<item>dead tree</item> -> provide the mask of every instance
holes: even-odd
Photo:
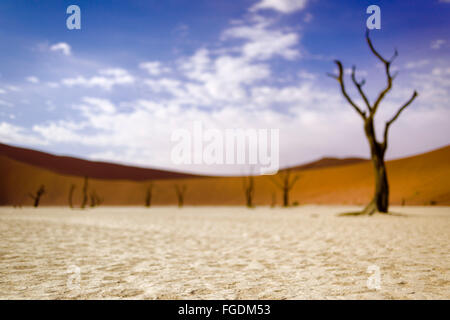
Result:
[[[178,206],[179,208],[183,207],[184,203],[184,198],[187,188],[187,186],[186,185],[182,185],[181,188],[179,185],[175,185],[175,189],[178,201]]]
[[[41,196],[46,193],[45,188],[45,186],[43,185],[41,185],[38,190],[37,190],[35,194],[28,193],[30,194],[28,194],[34,201],[33,207],[38,207],[40,202]]]
[[[152,183],[151,182],[146,191],[145,204],[146,207],[150,207],[151,205],[154,184]]]
[[[288,207],[289,205],[289,193],[299,178],[299,175],[295,175],[291,180],[291,171],[292,170],[289,169],[281,171],[278,175],[279,181],[277,180],[273,177],[271,177],[272,182],[279,188],[282,190],[283,194],[283,207]]]
[[[73,194],[76,187],[76,185],[72,184],[69,191],[68,202],[69,200],[69,207],[72,208],[73,208]]]
[[[95,207],[101,205],[103,202],[103,198],[102,198],[97,194],[95,190],[91,192],[90,197],[91,200],[90,207]]]
[[[254,206],[253,202],[254,190],[254,176],[251,175],[247,177],[243,177],[243,187],[245,195],[246,202],[246,206],[249,208],[253,208]]]
[[[366,36],[366,40],[371,51],[383,64],[386,75],[386,85],[383,90],[379,93],[375,101],[371,104],[363,88],[365,83],[364,79],[359,82],[356,78],[356,66],[352,67],[351,79],[359,93],[365,105],[364,109],[357,105],[348,94],[344,82],[344,69],[341,61],[335,60],[338,70],[338,75],[328,74],[339,82],[341,91],[347,101],[359,115],[363,121],[365,134],[369,144],[370,148],[375,177],[375,190],[373,198],[363,211],[357,214],[366,214],[371,215],[376,212],[387,213],[389,204],[389,188],[385,163],[385,155],[388,144],[388,135],[390,127],[394,121],[398,118],[402,111],[406,109],[413,101],[419,95],[415,90],[412,95],[397,111],[390,120],[385,123],[383,137],[382,141],[377,140],[375,132],[374,122],[374,118],[380,104],[387,93],[391,90],[393,82],[397,74],[392,75],[390,68],[393,61],[398,55],[397,49],[390,60],[383,57],[374,47],[367,31]]]
[[[81,209],[84,209],[86,207],[88,200],[88,178],[89,177],[85,176],[83,188],[83,197],[81,207]]]

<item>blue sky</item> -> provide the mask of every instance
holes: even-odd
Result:
[[[356,64],[359,76],[367,79],[366,89],[372,99],[384,84],[384,75],[377,61],[370,53],[364,40],[366,9],[371,3],[381,7],[381,30],[372,30],[372,38],[378,50],[389,58],[396,47],[400,53],[393,66],[400,73],[376,120],[381,125],[416,88],[420,96],[393,126],[388,157],[394,158],[426,151],[449,144],[450,39],[449,34],[450,0],[396,1],[262,0],[227,1],[173,0],[161,1],[141,0],[121,1],[103,0],[75,1],[2,0],[0,5],[0,142],[29,147],[55,153],[134,164],[209,173],[223,172],[238,173],[243,169],[205,166],[176,166],[170,162],[171,134],[177,128],[192,128],[192,121],[202,121],[207,128],[280,128],[280,160],[282,165],[297,164],[324,156],[368,156],[369,150],[363,134],[361,120],[340,95],[336,82],[325,74],[334,71],[333,59],[340,58],[347,69]],[[68,30],[66,9],[71,3],[81,7],[81,30]]]

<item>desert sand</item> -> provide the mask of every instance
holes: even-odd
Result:
[[[64,208],[29,208],[17,209],[6,207],[0,208],[0,298],[7,299],[345,299],[450,299],[450,207],[393,207],[391,211],[403,213],[403,216],[337,217],[337,213],[353,210],[357,207],[329,206],[301,206],[287,209],[261,207],[251,210],[240,207],[158,207],[154,208],[102,207],[83,211]],[[372,270],[379,268],[380,288],[368,287],[367,282],[372,275],[367,269]]]

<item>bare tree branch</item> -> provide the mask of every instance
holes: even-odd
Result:
[[[387,141],[388,133],[390,126],[399,116],[403,110],[407,108],[414,100],[418,95],[417,91],[414,91],[413,95],[411,97],[404,105],[400,107],[396,114],[390,120],[386,122],[384,133],[384,138],[383,145],[384,149],[385,149],[387,145]]]
[[[391,90],[392,86],[393,79],[396,75],[395,74],[393,78],[390,73],[390,66],[391,64],[398,55],[398,51],[396,49],[393,56],[390,60],[387,60],[381,56],[381,54],[375,49],[369,36],[369,32],[367,29],[366,35],[366,39],[370,49],[375,56],[384,64],[387,80],[387,84],[385,88],[379,95],[375,101],[370,113],[372,117],[376,112],[380,103],[388,92]]]
[[[398,53],[396,49],[393,56],[390,60],[387,60],[381,56],[381,54],[377,52],[373,45],[369,35],[369,30],[367,30],[366,33],[366,39],[370,49],[375,56],[381,61],[385,64],[390,64],[398,55]]]
[[[399,72],[397,70],[394,74],[393,76],[392,74],[392,78],[394,81],[397,76]]]
[[[339,82],[342,94],[343,94],[346,99],[364,120],[366,118],[365,114],[353,101],[347,93],[346,90],[343,77],[344,77],[344,72],[342,64],[338,59],[334,61],[338,67],[339,71],[339,75],[335,75],[329,74],[329,76],[335,79]]]
[[[271,181],[278,187],[281,189],[283,189],[283,185],[278,182],[273,176],[270,176]]]
[[[250,207],[254,207],[253,203],[254,189],[254,176],[251,175],[247,177],[244,176],[243,179],[243,186],[246,202],[247,207],[252,208]]]
[[[339,81],[339,76],[335,75],[331,73],[327,73],[327,77],[328,76],[338,81]]]
[[[300,177],[298,174],[293,178],[293,179],[289,185],[288,188],[291,189],[292,189],[294,185]]]
[[[368,108],[369,112],[372,110],[371,106],[367,97],[363,91],[362,88],[364,86],[365,82],[364,78],[361,82],[358,82],[356,79],[356,68],[354,65],[352,68],[352,73],[351,77],[354,84],[357,87],[358,91],[363,99],[365,103]]]
[[[180,189],[180,187],[178,184],[174,184],[178,200],[178,205],[180,208],[182,207],[184,203],[184,199],[185,193],[187,189],[187,187],[186,185],[182,185]]]
[[[389,61],[391,64],[398,56],[398,51],[396,47],[393,55]]]
[[[271,176],[271,181],[279,188],[282,190],[283,194],[283,206],[288,208],[289,204],[289,194],[295,183],[298,179],[299,177],[298,173],[291,181],[291,169],[286,169],[281,171],[280,171],[279,175],[277,175],[279,181],[278,181],[272,177]]]
[[[249,176],[245,177],[244,175],[242,182],[243,182],[243,187],[244,191],[247,190],[252,187],[253,184],[254,186],[254,178],[253,176]]]

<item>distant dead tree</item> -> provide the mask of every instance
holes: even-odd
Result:
[[[148,187],[147,186],[145,201],[145,205],[146,207],[150,207],[151,205],[154,184],[152,183],[150,183]]]
[[[243,177],[243,187],[245,195],[246,202],[246,206],[249,208],[255,207],[254,206],[253,202],[254,192],[254,176],[250,175],[251,176]]]
[[[286,169],[288,170],[284,170],[280,171],[278,175],[277,175],[279,179],[275,179],[275,177],[271,177],[272,182],[279,188],[282,190],[283,194],[283,207],[288,207],[289,205],[289,193],[299,178],[299,174],[295,175],[291,180],[291,169]]]
[[[84,179],[83,192],[83,197],[81,207],[83,209],[85,208],[88,202],[88,178],[86,175]]]
[[[90,201],[91,199],[90,206],[91,207],[95,207],[101,205],[103,202],[103,198],[102,198],[97,194],[95,190],[93,190],[90,195]]]
[[[187,188],[187,186],[185,185],[180,186],[176,184],[175,187],[175,189],[178,201],[178,207],[183,207],[184,203],[184,198]]]
[[[344,82],[344,69],[341,61],[335,60],[338,70],[338,75],[329,74],[332,78],[336,79],[339,83],[341,91],[346,100],[361,117],[363,121],[365,134],[370,147],[371,155],[375,176],[375,192],[372,201],[367,205],[363,211],[356,214],[366,214],[371,215],[376,212],[387,213],[389,204],[389,188],[385,163],[385,155],[388,144],[388,135],[389,129],[393,122],[398,118],[402,111],[408,107],[413,101],[417,97],[418,93],[414,91],[411,97],[401,106],[390,120],[385,123],[383,138],[382,142],[377,141],[374,125],[374,117],[382,100],[391,89],[394,80],[397,74],[392,75],[390,68],[393,61],[399,55],[396,49],[394,55],[388,60],[381,56],[379,52],[375,49],[369,36],[369,30],[366,33],[366,40],[371,51],[375,56],[383,64],[386,75],[387,83],[383,90],[379,93],[375,101],[371,104],[363,90],[365,80],[358,81],[356,78],[356,66],[352,67],[351,79],[359,93],[367,109],[368,110],[364,110],[354,102],[347,92]]]
[[[30,193],[28,194],[34,201],[34,207],[38,207],[40,202],[41,196],[46,193],[45,186],[43,185],[41,185],[37,191],[36,190],[35,194]]]
[[[68,197],[69,205],[70,208],[73,208],[73,194],[76,187],[75,183],[74,185],[73,183],[70,188]]]

